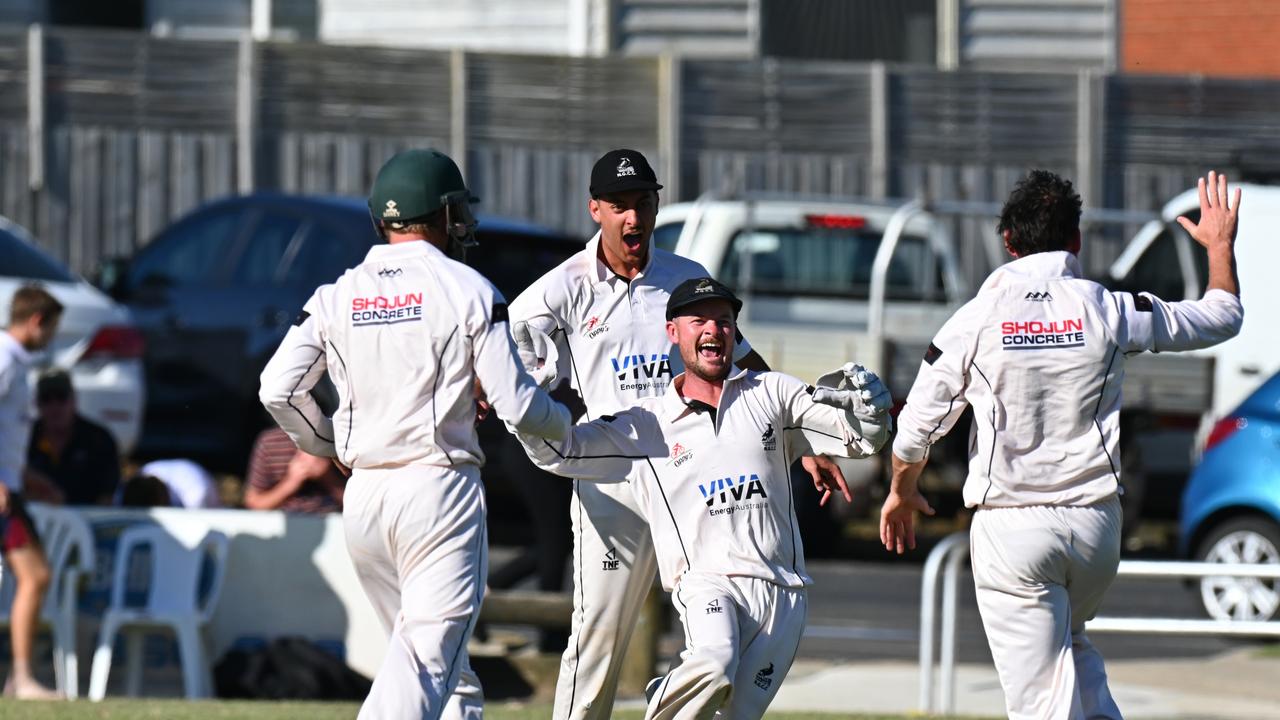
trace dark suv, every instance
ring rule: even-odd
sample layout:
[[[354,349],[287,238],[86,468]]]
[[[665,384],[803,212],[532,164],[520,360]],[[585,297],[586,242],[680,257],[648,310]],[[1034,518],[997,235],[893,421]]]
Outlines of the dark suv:
[[[334,280],[346,269],[358,264],[377,239],[364,200],[262,193],[219,201],[202,207],[171,225],[127,262],[111,262],[104,268],[103,283],[112,295],[127,304],[146,339],[145,371],[147,398],[142,436],[136,452],[138,458],[188,457],[213,469],[242,474],[254,436],[269,421],[257,398],[259,373],[315,287]],[[477,237],[481,246],[472,250],[467,260],[511,299],[542,274],[582,248],[583,242],[527,223],[481,216]],[[488,446],[500,435],[486,432]]]

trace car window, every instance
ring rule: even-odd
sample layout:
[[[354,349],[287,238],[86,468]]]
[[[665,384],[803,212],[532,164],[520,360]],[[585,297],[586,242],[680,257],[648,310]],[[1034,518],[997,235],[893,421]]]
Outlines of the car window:
[[[667,251],[674,252],[684,225],[683,220],[662,225],[655,228],[652,235],[653,242],[656,247]]]
[[[370,247],[380,241],[369,222],[338,224],[318,218],[310,223],[302,241],[291,254],[284,275],[284,285],[310,290],[335,280],[346,270],[362,262]]]
[[[738,287],[746,280],[749,268],[751,292],[768,295],[839,297],[861,299],[869,298],[872,266],[882,235],[874,230],[822,228],[815,227],[744,231],[737,233],[721,267],[720,279],[732,287]],[[886,292],[889,299],[941,302],[945,300],[941,263],[923,237],[904,235],[900,240],[889,268]]]
[[[224,260],[232,250],[244,213],[239,207],[196,216],[173,227],[140,251],[131,263],[125,287],[134,290],[145,287],[205,286],[216,284],[220,280],[219,273],[225,267]]]
[[[1136,261],[1127,276],[1115,283],[1113,289],[1132,293],[1147,292],[1167,301],[1179,301],[1185,299],[1186,285],[1183,270],[1178,258],[1176,233],[1184,233],[1180,228],[1167,223],[1161,232]],[[1197,273],[1193,298],[1201,293],[1207,281],[1208,269],[1207,255],[1199,245],[1190,240],[1193,263]],[[1200,213],[1198,209],[1185,214],[1193,223],[1199,223]]]
[[[480,245],[468,251],[468,263],[492,282],[508,301],[513,300],[516,296],[549,270],[561,263],[580,248],[574,243],[566,242],[557,238],[516,233],[481,232],[476,235]]]
[[[258,217],[249,236],[245,241],[232,276],[232,284],[242,287],[264,287],[278,284],[281,273],[282,262],[299,234],[303,221],[302,217],[270,210],[266,210]]]
[[[0,276],[46,281],[63,282],[75,282],[74,276],[54,260],[10,232],[0,229],[0,256],[5,257],[4,262],[0,264]]]

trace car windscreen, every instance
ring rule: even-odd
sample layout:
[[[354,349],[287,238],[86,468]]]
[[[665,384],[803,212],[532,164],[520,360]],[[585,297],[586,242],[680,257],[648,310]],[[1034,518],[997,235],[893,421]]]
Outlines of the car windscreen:
[[[739,290],[749,286],[749,292],[764,295],[865,299],[869,298],[872,266],[883,235],[873,228],[834,228],[804,227],[744,230],[735,235],[719,272],[721,281]],[[902,235],[888,269],[886,291],[888,299],[931,302],[946,301],[941,262],[923,236]]]
[[[0,264],[0,276],[20,278],[32,280],[75,283],[75,277],[56,261],[5,229],[0,228],[0,257],[5,258]]]

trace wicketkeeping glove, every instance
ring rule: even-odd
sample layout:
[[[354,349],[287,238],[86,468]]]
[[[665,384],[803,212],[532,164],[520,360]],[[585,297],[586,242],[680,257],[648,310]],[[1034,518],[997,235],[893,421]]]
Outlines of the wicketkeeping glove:
[[[854,426],[869,431],[863,434],[869,436],[882,429],[887,432],[892,429],[892,418],[888,413],[893,403],[891,393],[876,374],[854,363],[847,363],[839,369],[825,374],[818,379],[813,394],[813,401],[845,410]]]
[[[512,333],[519,357],[526,370],[540,387],[549,390],[554,386],[557,378],[557,352],[554,342],[547,334],[525,322],[521,321],[513,324]]]

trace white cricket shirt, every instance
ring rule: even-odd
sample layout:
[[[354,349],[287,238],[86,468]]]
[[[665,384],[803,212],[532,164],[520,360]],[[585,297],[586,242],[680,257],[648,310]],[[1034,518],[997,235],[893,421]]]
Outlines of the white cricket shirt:
[[[633,406],[640,398],[661,396],[674,375],[682,370],[681,361],[666,333],[666,305],[671,292],[684,280],[710,276],[699,263],[650,245],[648,263],[631,282],[613,273],[599,257],[599,232],[585,247],[525,290],[511,305],[512,323],[524,321],[552,338],[557,345],[557,378],[567,378],[585,403],[587,419]],[[750,345],[739,335],[733,358],[739,360],[751,351]]]
[[[391,467],[412,464],[448,465],[484,462],[475,430],[474,381],[478,378],[496,415],[529,433],[563,437],[571,423],[568,411],[536,386],[519,361],[507,328],[507,307],[500,293],[474,269],[452,260],[426,240],[373,246],[364,261],[333,283],[317,289],[261,375],[261,402],[301,449],[316,455],[334,457],[353,468]],[[325,417],[308,392],[327,369],[338,393],[339,407],[332,418]]]
[[[809,453],[861,457],[876,453],[888,437],[887,422],[874,437],[860,437],[839,409],[813,402],[809,388],[800,380],[780,373],[739,370],[725,380],[717,412],[687,404],[678,391],[684,376],[678,376],[661,397],[642,398],[636,406],[575,426],[564,442],[546,441],[523,434],[517,434],[534,463],[555,473],[581,480],[607,482],[627,479],[651,530],[663,585],[671,591],[686,571],[757,578],[795,589],[810,584],[792,502],[790,467],[795,460]]]
[[[1212,289],[1201,300],[1167,303],[1151,295],[1109,291],[1082,276],[1076,255],[1062,251],[1033,254],[995,269],[971,301],[958,310],[933,339],[899,418],[893,452],[911,463],[923,458],[928,447],[951,429],[967,404],[973,405],[975,421],[970,442],[970,468],[963,492],[966,506],[1088,505],[1117,493],[1120,462],[1119,416],[1125,356],[1144,351],[1176,351],[1207,347],[1228,339],[1239,332],[1243,315],[1238,296]]]
[[[22,491],[22,474],[26,461],[30,434],[35,415],[28,375],[32,360],[31,354],[6,330],[0,329],[0,481],[12,490]]]

